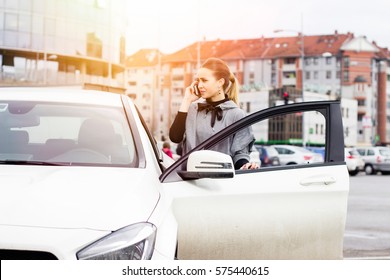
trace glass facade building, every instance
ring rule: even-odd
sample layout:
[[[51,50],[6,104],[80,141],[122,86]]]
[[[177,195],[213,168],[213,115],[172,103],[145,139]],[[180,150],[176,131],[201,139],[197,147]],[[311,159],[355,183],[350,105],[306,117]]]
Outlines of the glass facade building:
[[[113,86],[123,87],[124,83],[125,55],[125,36],[127,25],[127,0],[0,0],[0,85],[18,84],[76,85],[86,83],[92,83]]]

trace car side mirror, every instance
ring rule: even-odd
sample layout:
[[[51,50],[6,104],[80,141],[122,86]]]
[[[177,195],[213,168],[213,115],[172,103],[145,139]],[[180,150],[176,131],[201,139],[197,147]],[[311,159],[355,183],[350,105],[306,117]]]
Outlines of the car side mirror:
[[[233,178],[235,173],[234,167],[232,159],[229,155],[222,153],[214,151],[208,150],[203,150],[199,151],[196,151],[190,154],[187,161],[187,170],[178,172],[179,176],[184,180],[191,180],[203,178]]]

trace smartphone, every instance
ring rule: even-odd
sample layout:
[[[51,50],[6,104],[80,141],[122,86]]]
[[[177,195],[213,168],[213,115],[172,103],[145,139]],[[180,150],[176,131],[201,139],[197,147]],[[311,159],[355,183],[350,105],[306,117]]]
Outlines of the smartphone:
[[[194,92],[196,96],[200,97],[201,96],[199,91],[197,83],[194,85]]]

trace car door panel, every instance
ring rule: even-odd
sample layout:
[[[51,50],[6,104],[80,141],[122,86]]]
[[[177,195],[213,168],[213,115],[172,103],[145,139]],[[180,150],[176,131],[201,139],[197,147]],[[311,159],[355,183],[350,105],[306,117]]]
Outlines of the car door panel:
[[[343,165],[328,166],[285,170],[236,175],[233,179],[204,179],[188,182],[188,186],[184,187],[179,184],[169,184],[166,189],[175,196],[173,204],[174,214],[179,225],[178,238],[178,259],[337,259],[342,258],[343,233],[345,224],[348,189],[348,174]],[[312,180],[312,178],[333,178],[332,184],[316,182],[310,185],[302,185],[302,181]],[[281,175],[285,180],[279,180]]]
[[[178,224],[178,259],[342,259],[343,235],[345,226],[349,185],[349,176],[344,160],[343,136],[339,134],[342,129],[341,116],[331,116],[338,113],[337,103],[329,102],[319,108],[326,113],[327,127],[325,163],[287,166],[247,171],[236,171],[236,175],[230,179],[204,179],[181,181],[176,174],[178,170],[185,170],[186,155],[160,176],[165,194],[171,198],[173,212]],[[198,146],[195,150],[207,149],[212,146],[213,141],[218,141],[237,130],[230,127],[227,132],[221,132]],[[242,128],[264,118],[260,112],[232,126]],[[292,111],[306,109],[301,106],[286,105],[286,110]],[[267,116],[278,113],[278,108],[271,108],[263,113]],[[331,128],[336,135],[331,136]],[[316,108],[315,103],[310,109]],[[280,112],[284,112],[281,107]]]

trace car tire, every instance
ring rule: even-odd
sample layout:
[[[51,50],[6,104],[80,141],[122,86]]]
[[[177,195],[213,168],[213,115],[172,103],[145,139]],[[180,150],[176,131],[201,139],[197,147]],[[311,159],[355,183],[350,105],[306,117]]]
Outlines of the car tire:
[[[366,175],[374,175],[376,174],[376,170],[374,169],[372,165],[366,165],[365,167],[365,171]]]
[[[359,172],[359,170],[352,170],[354,171],[349,171],[349,175],[352,176],[356,176]]]

